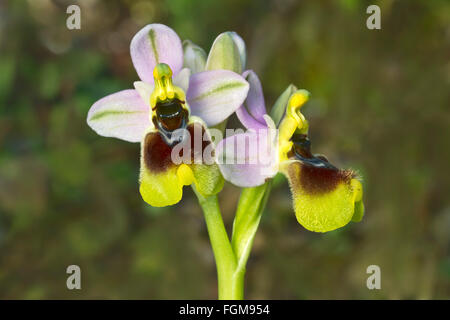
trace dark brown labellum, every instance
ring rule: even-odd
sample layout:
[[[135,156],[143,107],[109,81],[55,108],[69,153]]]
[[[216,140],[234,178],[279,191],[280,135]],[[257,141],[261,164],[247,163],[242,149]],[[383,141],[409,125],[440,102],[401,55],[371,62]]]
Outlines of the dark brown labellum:
[[[151,132],[146,135],[143,148],[143,159],[146,167],[151,171],[155,173],[163,172],[169,168],[172,164],[171,156],[172,148],[168,145],[160,132]]]
[[[156,173],[164,172],[172,166],[174,165],[171,158],[174,145],[169,145],[163,132],[159,131],[157,132],[151,132],[146,135],[143,148],[143,158],[145,165],[151,172]],[[196,123],[188,125],[185,129],[181,129],[186,133],[186,139],[178,143],[182,143],[187,147],[185,148],[190,154],[186,155],[191,159],[191,163],[194,163],[196,159],[202,160],[203,151],[211,144],[211,141],[203,141],[202,137],[204,136],[205,130],[202,125]],[[201,142],[197,147],[195,143],[196,135],[200,136]],[[184,157],[183,153],[184,149],[181,148],[179,156]]]
[[[330,164],[324,156],[320,155],[315,156],[310,152],[311,144],[309,139],[306,135],[300,134],[295,134],[291,140],[294,144],[291,151],[288,155],[290,159],[294,158],[301,162],[295,162],[291,164],[288,170],[289,175],[295,189],[299,187],[305,192],[309,194],[319,194],[331,191],[335,189],[340,182],[348,183],[354,174],[351,170],[341,170]]]

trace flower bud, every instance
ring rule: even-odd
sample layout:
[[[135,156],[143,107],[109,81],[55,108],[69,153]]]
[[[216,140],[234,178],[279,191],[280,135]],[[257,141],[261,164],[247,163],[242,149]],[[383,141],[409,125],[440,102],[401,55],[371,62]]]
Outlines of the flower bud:
[[[192,73],[196,73],[201,72],[205,70],[206,60],[206,52],[200,47],[195,44],[189,40],[185,40],[183,43],[184,59],[184,63],[183,61],[184,66],[190,69]]]

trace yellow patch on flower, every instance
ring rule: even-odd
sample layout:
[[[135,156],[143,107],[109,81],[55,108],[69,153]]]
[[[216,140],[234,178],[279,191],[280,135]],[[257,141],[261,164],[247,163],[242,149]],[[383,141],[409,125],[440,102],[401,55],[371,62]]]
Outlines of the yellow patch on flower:
[[[224,181],[217,164],[194,163],[204,159],[198,159],[197,156],[202,156],[203,152],[211,143],[210,141],[204,141],[197,147],[194,142],[194,135],[196,131],[202,138],[205,133],[205,129],[200,123],[194,122],[188,125],[186,129],[188,134],[186,140],[180,143],[186,148],[179,148],[179,155],[181,159],[183,152],[190,163],[173,164],[172,155],[175,146],[171,146],[167,144],[163,134],[155,129],[147,133],[141,145],[141,159],[140,192],[144,200],[149,204],[156,207],[161,207],[175,204],[181,200],[183,186],[194,183],[198,191],[205,196],[216,194],[221,191]],[[195,149],[200,146],[200,150]]]
[[[178,203],[182,197],[182,185],[178,176],[176,167],[173,167],[162,173],[153,173],[150,171],[145,169],[141,170],[140,185],[140,192],[143,199],[145,201],[152,206],[157,207],[162,207],[172,205]]]
[[[311,231],[318,232],[324,232],[331,231],[344,226],[350,222],[355,212],[355,195],[359,195],[360,191],[355,188],[360,182],[352,177],[352,173],[348,171],[311,167],[296,161],[289,164],[285,172],[289,180],[293,196],[293,204],[297,220],[302,226]]]

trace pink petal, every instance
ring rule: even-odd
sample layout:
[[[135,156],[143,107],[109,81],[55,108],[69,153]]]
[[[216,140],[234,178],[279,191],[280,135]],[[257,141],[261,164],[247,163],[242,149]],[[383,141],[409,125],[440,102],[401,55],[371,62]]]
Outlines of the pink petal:
[[[266,113],[266,111],[262,87],[259,79],[257,75],[252,70],[248,70],[243,73],[243,77],[249,82],[250,88],[246,99],[243,105],[236,111],[236,115],[244,126],[249,129],[255,129],[266,128],[266,124],[263,117]]]
[[[277,133],[271,132],[267,129],[262,129],[257,131],[249,131],[245,133],[234,135],[219,142],[215,151],[218,164],[224,178],[234,184],[241,187],[253,187],[265,183],[266,179],[272,178],[278,171],[277,157],[276,138],[270,135]]]
[[[90,127],[101,136],[112,137],[118,138],[130,142],[140,142],[142,139],[147,128],[151,126],[149,119],[149,107],[141,98],[136,90],[128,89],[107,96],[95,102],[88,112],[87,122]]]
[[[226,70],[211,70],[193,74],[190,79],[187,95],[187,99],[193,115],[198,116],[204,120],[208,126],[216,125],[224,120],[237,110],[246,98],[249,87],[248,83],[238,74],[234,72]]]
[[[177,34],[170,28],[161,24],[149,24],[139,31],[133,38],[130,45],[131,57],[135,68],[141,80],[150,83],[154,83],[153,74],[153,70],[157,63],[165,63],[169,65],[174,75],[175,75],[181,70],[183,63],[183,51],[181,41]]]

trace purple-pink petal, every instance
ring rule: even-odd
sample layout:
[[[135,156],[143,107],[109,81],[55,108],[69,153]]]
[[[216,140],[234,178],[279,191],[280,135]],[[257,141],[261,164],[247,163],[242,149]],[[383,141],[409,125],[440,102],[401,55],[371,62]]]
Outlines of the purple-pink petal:
[[[215,150],[217,162],[224,178],[234,184],[241,187],[253,187],[265,183],[266,179],[272,178],[276,174],[278,169],[277,162],[277,153],[275,141],[270,135],[270,131],[266,129],[262,129],[257,131],[249,131],[245,133],[234,135],[223,140],[218,143]]]
[[[153,74],[153,68],[159,63],[165,63],[169,65],[174,75],[175,75],[181,70],[183,63],[183,52],[181,40],[175,32],[170,28],[161,24],[149,24],[140,30],[133,38],[130,45],[131,57],[135,68],[141,80],[150,83],[154,83]]]
[[[187,93],[187,100],[191,109],[192,115],[198,116],[205,121],[208,126],[213,126],[220,123],[234,113],[244,101],[248,93],[249,85],[242,76],[234,72],[226,70],[213,70],[196,73],[191,76]]]
[[[236,111],[236,115],[244,126],[249,129],[258,129],[267,127],[265,121],[263,117],[266,113],[264,98],[261,83],[257,75],[252,70],[248,70],[243,73],[243,77],[248,81],[250,86],[249,90],[248,95],[243,105]]]
[[[143,137],[145,132],[151,125],[149,118],[149,106],[141,98],[136,90],[128,89],[107,96],[95,102],[88,112],[87,122],[90,127],[101,136],[112,137],[118,138],[130,142],[140,142]]]

